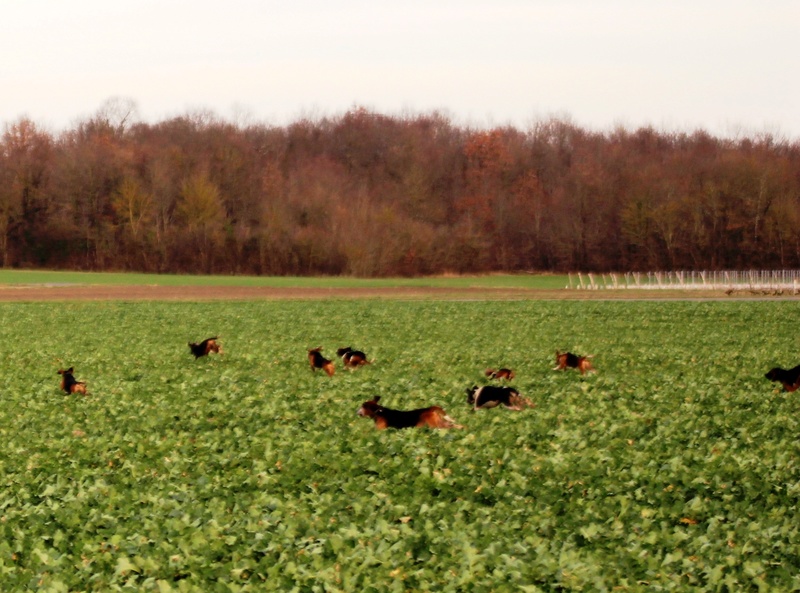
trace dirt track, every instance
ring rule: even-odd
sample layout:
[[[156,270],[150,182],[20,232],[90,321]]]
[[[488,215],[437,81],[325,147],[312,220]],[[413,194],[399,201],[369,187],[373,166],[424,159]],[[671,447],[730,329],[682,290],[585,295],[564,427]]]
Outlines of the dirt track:
[[[681,300],[732,299],[754,296],[745,293],[729,296],[722,292],[688,291],[601,290],[597,291],[469,287],[460,288],[438,287],[321,288],[289,287],[282,288],[274,287],[160,286],[47,285],[26,285],[22,286],[0,286],[0,302],[121,300],[126,301],[156,300],[173,301],[317,299],[396,299],[469,300],[613,300],[644,299],[648,300],[677,299]]]

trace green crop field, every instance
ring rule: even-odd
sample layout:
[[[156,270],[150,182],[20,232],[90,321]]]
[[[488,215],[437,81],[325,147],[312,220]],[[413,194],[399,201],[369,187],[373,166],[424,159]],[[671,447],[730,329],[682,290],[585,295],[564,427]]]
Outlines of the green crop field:
[[[471,592],[630,591],[800,591],[800,425],[797,393],[784,393],[762,376],[770,367],[800,364],[800,308],[796,302],[467,302],[338,300],[261,302],[0,304],[4,404],[0,410],[0,591],[467,591]],[[359,405],[376,394],[386,406],[404,409],[438,404],[465,427],[461,430],[376,431],[371,421],[355,415]],[[465,388],[486,382],[483,369],[509,365],[518,374],[512,384],[537,407],[516,412],[499,408],[474,412],[466,405]],[[350,373],[341,367],[332,378],[309,369],[305,349],[321,345],[329,356],[346,344],[366,351],[373,364]],[[597,375],[553,371],[555,349],[594,355]],[[68,365],[88,384],[89,396],[61,394],[56,370]],[[218,333],[225,353],[194,360],[186,344]]]
[[[332,288],[415,287],[461,288],[465,287],[506,288],[563,289],[569,284],[567,275],[535,274],[504,274],[473,276],[444,276],[413,278],[374,278],[324,277],[217,276],[126,273],[104,273],[64,271],[0,270],[0,285],[122,285],[135,286],[139,285],[162,286],[231,286],[297,288],[317,287]]]

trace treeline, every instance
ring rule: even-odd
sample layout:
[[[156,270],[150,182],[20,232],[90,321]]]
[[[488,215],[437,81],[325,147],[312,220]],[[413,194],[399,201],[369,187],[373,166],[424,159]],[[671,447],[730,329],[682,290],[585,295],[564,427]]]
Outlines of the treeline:
[[[0,145],[0,262],[5,267],[276,275],[340,274],[362,276],[417,275],[447,272],[800,268],[800,144],[764,135],[733,140],[716,138],[702,131],[669,133],[649,128],[591,132],[560,118],[540,121],[523,130],[505,126],[487,130],[460,127],[439,113],[391,117],[359,108],[335,117],[302,120],[283,126],[232,123],[202,112],[153,123],[132,123],[130,111],[114,103],[62,133],[52,134],[27,118],[5,125]]]

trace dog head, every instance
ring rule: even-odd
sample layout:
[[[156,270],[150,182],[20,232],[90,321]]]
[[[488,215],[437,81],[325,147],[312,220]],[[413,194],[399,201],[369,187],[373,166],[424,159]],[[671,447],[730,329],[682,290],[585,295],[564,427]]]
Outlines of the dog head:
[[[771,381],[779,381],[784,370],[778,367],[773,368],[765,374],[765,378]]]
[[[308,358],[312,365],[318,366],[320,367],[326,360],[321,353],[322,347],[318,347],[316,348],[308,349]]]
[[[345,347],[337,349],[337,354],[338,356],[342,356],[352,351],[352,348],[348,346],[349,347]]]
[[[475,386],[466,389],[467,399],[467,403],[471,405],[475,404],[476,397],[482,388],[477,386]]]
[[[70,367],[69,369],[61,369],[57,371],[57,374],[64,376],[72,376],[74,369],[74,367]]]
[[[375,396],[373,399],[365,402],[361,405],[357,412],[358,416],[370,418],[375,418],[378,414],[382,408],[378,403],[381,398],[380,396]]]

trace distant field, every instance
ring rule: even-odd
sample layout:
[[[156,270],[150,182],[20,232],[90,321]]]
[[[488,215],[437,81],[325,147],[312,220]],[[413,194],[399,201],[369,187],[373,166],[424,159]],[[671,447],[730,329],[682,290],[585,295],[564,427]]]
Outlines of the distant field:
[[[246,591],[543,593],[553,591],[788,591],[800,589],[800,392],[782,393],[762,376],[772,365],[792,366],[800,362],[800,310],[794,302],[363,301],[130,302],[0,303],[0,375],[5,380],[0,419],[0,591]],[[376,431],[372,423],[354,414],[360,403],[377,395],[386,406],[406,409],[438,403],[466,428],[459,430]],[[470,411],[464,389],[487,381],[483,369],[502,365],[516,370],[514,385],[537,406],[517,413],[502,409]],[[305,349],[321,345],[329,356],[346,344],[365,350],[374,363],[353,373],[338,367],[333,378],[309,370]],[[597,375],[551,371],[556,348],[593,354]],[[90,396],[64,396],[59,390],[57,368],[74,365],[77,378],[88,382]],[[193,360],[186,343],[219,334],[225,354]]]
[[[342,277],[278,277],[167,275],[131,273],[94,273],[88,272],[0,270],[0,285],[31,285],[170,286],[248,287],[311,288],[431,287],[452,288],[476,287],[501,288],[563,289],[568,283],[568,276],[523,274],[515,275],[454,276],[411,278],[366,279]]]

